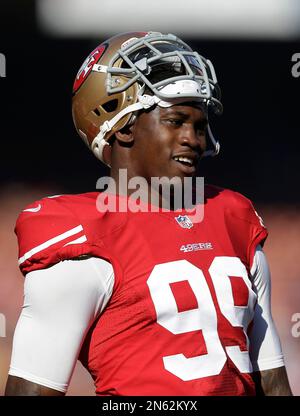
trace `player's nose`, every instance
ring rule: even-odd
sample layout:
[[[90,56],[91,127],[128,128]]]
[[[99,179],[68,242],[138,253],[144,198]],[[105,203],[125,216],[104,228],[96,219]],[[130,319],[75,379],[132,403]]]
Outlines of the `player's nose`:
[[[201,156],[202,154],[206,149],[206,137],[204,132],[200,131],[194,126],[192,124],[188,124],[184,129],[183,128],[179,137],[179,142],[181,146],[189,147],[190,148],[196,152]]]

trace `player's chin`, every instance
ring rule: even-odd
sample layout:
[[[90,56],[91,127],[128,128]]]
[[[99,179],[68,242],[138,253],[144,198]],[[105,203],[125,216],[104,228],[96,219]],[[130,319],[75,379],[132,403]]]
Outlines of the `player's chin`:
[[[155,188],[155,179],[157,180],[157,186],[162,188],[160,189],[165,190],[171,189],[171,193],[175,188],[182,189],[187,186],[190,181],[191,187],[194,183],[193,178],[196,176],[193,174],[184,174],[181,172],[173,172],[166,175],[155,178],[154,178],[154,182],[151,183],[153,184]]]

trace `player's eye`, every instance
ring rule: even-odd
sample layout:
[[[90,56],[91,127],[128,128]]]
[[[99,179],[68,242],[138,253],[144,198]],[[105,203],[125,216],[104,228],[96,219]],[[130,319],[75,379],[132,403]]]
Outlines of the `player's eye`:
[[[168,122],[171,124],[175,126],[179,126],[178,127],[182,125],[184,121],[181,119],[174,118],[170,118],[169,117]]]

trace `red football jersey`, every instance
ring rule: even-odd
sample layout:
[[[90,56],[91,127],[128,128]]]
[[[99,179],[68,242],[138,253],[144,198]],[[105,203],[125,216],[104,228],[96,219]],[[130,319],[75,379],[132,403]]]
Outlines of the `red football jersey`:
[[[249,276],[256,246],[263,243],[267,236],[267,232],[249,200],[235,192],[206,185],[205,192],[205,208],[203,222],[193,223],[186,212],[121,212],[100,213],[97,209],[98,193],[58,196],[37,201],[21,213],[16,226],[20,250],[20,267],[24,274],[30,271],[44,268],[66,259],[70,259],[84,254],[103,258],[112,264],[115,276],[114,289],[109,302],[101,315],[89,330],[79,357],[94,378],[97,395],[251,395],[256,393],[251,376],[252,368],[248,352],[249,342],[247,335],[253,317],[256,298]]]

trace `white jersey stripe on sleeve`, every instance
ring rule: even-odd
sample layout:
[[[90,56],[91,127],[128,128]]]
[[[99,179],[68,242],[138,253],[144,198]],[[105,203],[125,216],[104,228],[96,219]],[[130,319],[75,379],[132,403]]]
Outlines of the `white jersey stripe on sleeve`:
[[[82,225],[79,225],[75,227],[55,237],[54,237],[32,249],[19,258],[18,263],[20,265],[32,256],[37,253],[57,243],[58,242],[63,240],[82,231],[83,231],[83,229]]]

